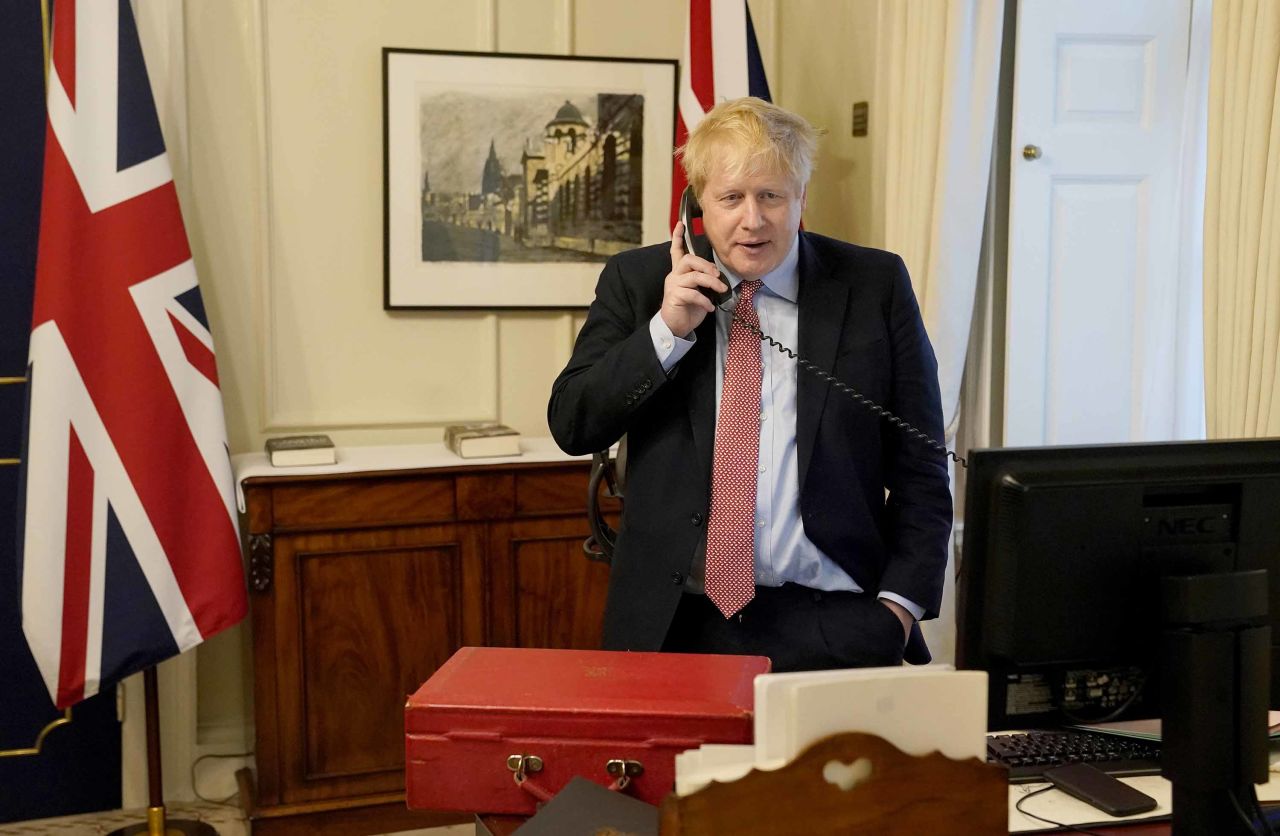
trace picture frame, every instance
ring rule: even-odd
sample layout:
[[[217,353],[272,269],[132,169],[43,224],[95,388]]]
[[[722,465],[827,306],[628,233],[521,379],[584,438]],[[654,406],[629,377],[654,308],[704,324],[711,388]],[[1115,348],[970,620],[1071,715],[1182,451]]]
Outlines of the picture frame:
[[[589,306],[603,263],[612,254],[669,238],[677,63],[673,60],[400,49],[383,48],[384,226],[384,309],[569,309]]]

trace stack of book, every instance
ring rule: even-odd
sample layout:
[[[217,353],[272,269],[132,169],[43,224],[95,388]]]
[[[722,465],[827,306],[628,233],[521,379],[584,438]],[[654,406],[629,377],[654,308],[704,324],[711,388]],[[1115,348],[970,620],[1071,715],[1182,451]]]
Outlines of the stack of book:
[[[519,433],[511,427],[495,422],[479,422],[446,426],[444,433],[444,444],[453,452],[463,458],[517,456],[521,454]]]
[[[323,465],[336,463],[336,448],[329,436],[322,434],[311,434],[277,437],[268,439],[264,446],[272,466],[281,467],[307,465]]]

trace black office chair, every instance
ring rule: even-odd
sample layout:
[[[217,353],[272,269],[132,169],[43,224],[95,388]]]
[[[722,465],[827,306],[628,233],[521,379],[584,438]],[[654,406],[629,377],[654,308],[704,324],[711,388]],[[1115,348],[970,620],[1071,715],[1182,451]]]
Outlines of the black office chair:
[[[608,524],[600,507],[600,485],[604,482],[606,496],[622,501],[624,497],[626,457],[626,436],[624,435],[618,445],[616,456],[611,456],[609,448],[595,453],[589,478],[587,504],[588,521],[591,533],[583,543],[584,552],[589,559],[611,564],[618,533]]]

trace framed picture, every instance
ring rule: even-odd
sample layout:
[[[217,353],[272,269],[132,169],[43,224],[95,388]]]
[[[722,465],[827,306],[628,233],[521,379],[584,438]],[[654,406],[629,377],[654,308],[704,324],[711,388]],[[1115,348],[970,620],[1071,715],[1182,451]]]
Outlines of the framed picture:
[[[676,61],[389,49],[383,49],[384,188],[384,308],[575,308],[589,305],[603,262],[614,253],[668,238],[676,80]]]

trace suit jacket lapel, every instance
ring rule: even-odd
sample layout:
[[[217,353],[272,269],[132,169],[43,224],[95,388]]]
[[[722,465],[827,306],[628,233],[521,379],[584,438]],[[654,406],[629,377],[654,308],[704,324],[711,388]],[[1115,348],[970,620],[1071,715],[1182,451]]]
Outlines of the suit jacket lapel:
[[[845,322],[849,291],[843,283],[832,278],[803,231],[800,235],[798,350],[800,356],[828,373],[832,373]],[[803,492],[809,465],[813,454],[817,432],[830,385],[809,371],[798,369],[797,420],[798,484]]]
[[[714,314],[707,316],[696,330],[697,344],[680,363],[676,382],[684,389],[700,472],[703,476],[709,489],[715,430],[715,391],[716,323]]]

